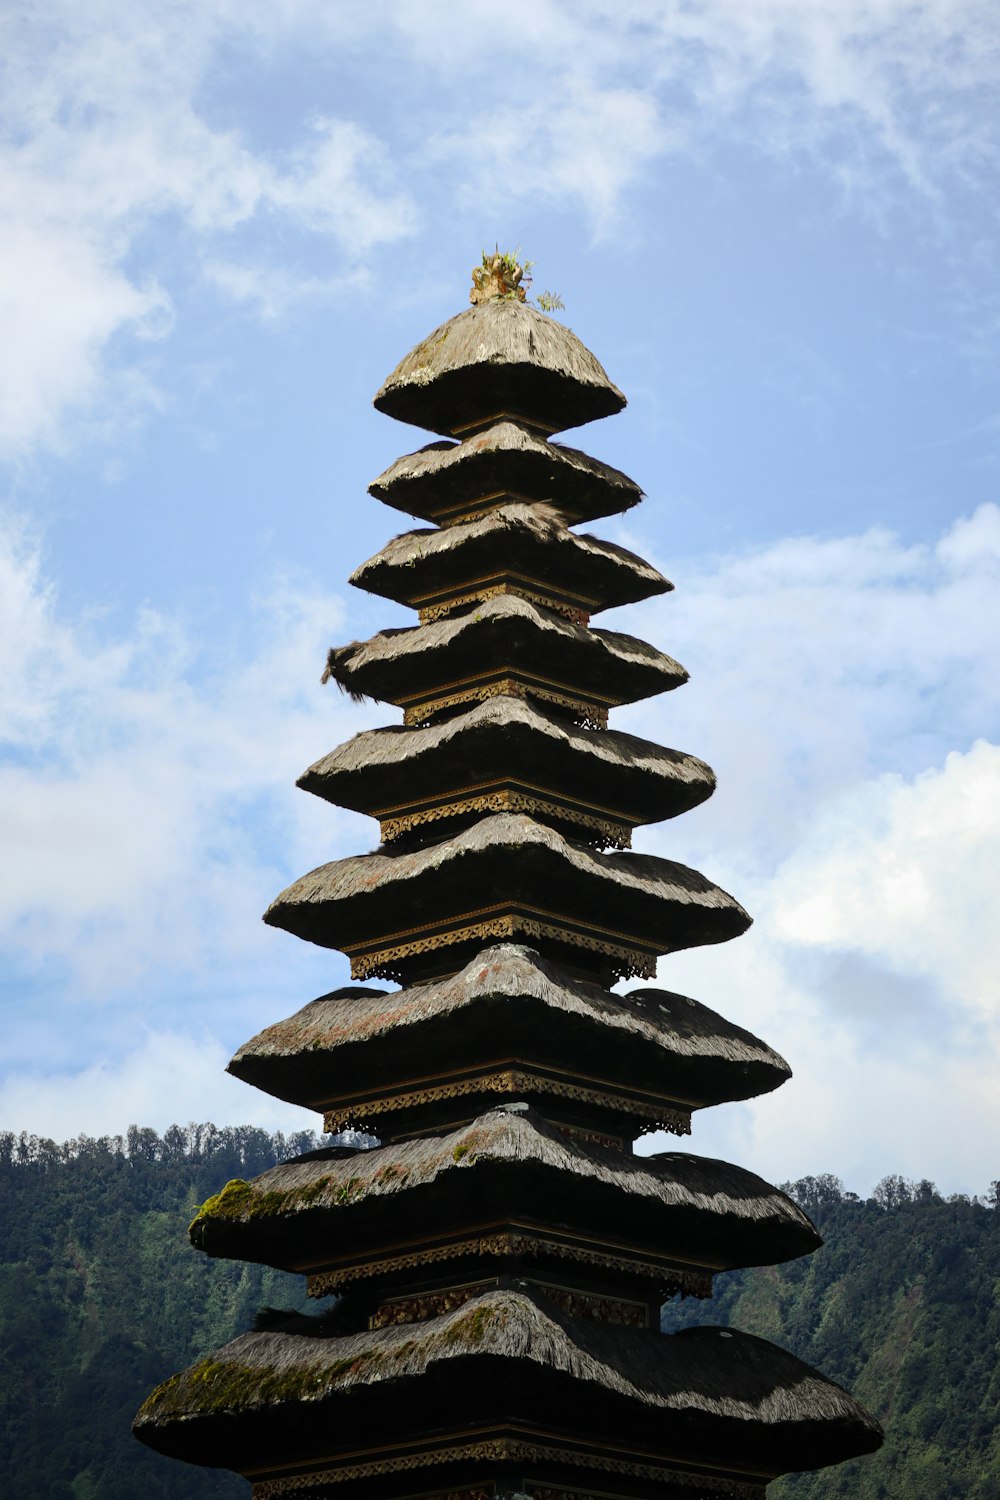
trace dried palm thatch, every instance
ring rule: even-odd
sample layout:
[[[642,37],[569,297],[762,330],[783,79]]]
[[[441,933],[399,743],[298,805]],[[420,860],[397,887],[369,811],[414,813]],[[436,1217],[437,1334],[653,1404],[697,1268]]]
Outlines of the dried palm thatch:
[[[436,1319],[329,1339],[275,1331],[245,1334],[155,1390],[138,1412],[133,1430],[142,1441],[171,1456],[248,1471],[324,1452],[332,1461],[373,1441],[385,1452],[387,1420],[397,1444],[436,1431],[444,1447],[470,1425],[501,1431],[533,1426],[538,1410],[545,1410],[547,1431],[578,1447],[577,1434],[586,1432],[589,1450],[614,1455],[640,1442],[650,1459],[685,1460],[709,1467],[706,1455],[724,1454],[724,1467],[771,1477],[794,1470],[819,1467],[875,1450],[883,1438],[878,1424],[841,1388],[769,1342],[727,1329],[701,1327],[670,1336],[566,1317],[538,1293],[514,1286],[489,1292]],[[456,1411],[455,1391],[467,1393]]]
[[[361,1120],[388,1118],[386,1133],[393,1134],[392,1118],[380,1096],[413,1092],[418,1077],[465,1074],[504,1059],[525,1067],[558,1068],[563,1075],[598,1081],[602,1087],[666,1098],[680,1111],[754,1096],[778,1088],[791,1074],[785,1061],[765,1043],[694,1000],[660,989],[641,989],[622,995],[565,975],[530,948],[501,943],[484,950],[455,975],[395,993],[352,986],[312,1001],[292,1016],[269,1027],[239,1048],[228,1071],[264,1091],[305,1107],[348,1113]]]
[[[530,1222],[543,1241],[547,1229],[559,1235],[567,1259],[572,1260],[574,1234],[590,1249],[601,1237],[601,1226],[612,1226],[617,1252],[711,1272],[788,1260],[814,1251],[822,1241],[807,1217],[787,1196],[752,1173],[726,1163],[678,1152],[642,1158],[569,1138],[525,1105],[501,1106],[442,1136],[426,1136],[358,1152],[345,1160],[317,1156],[281,1163],[250,1182],[234,1181],[204,1205],[190,1227],[193,1245],[211,1255],[262,1262],[288,1270],[365,1265],[405,1223],[421,1244],[476,1235],[488,1224],[492,1234]]]
[[[350,576],[353,585],[419,609],[443,612],[481,600],[505,585],[512,591],[549,598],[587,615],[668,591],[673,586],[641,558],[616,545],[570,531],[559,514],[549,506],[512,502],[471,520],[442,530],[421,529],[397,537]]]
[[[525,420],[550,433],[619,412],[627,402],[596,359],[570,329],[521,302],[493,299],[451,318],[411,350],[390,375],[374,398],[375,407],[391,417],[451,436],[504,417]]]
[[[384,838],[395,836],[385,825],[409,819],[411,827],[460,813],[476,803],[485,812],[490,794],[500,787],[517,787],[554,807],[567,809],[562,823],[584,829],[604,822],[629,828],[674,817],[706,800],[715,788],[714,772],[700,759],[615,730],[594,734],[530,701],[504,695],[487,699],[455,717],[422,726],[392,726],[361,732],[314,764],[299,779],[297,785],[337,805],[381,818]],[[558,814],[536,809],[535,815],[558,824]]]
[[[515,922],[495,935],[510,936],[550,924],[566,934],[565,941],[585,952],[612,952],[615,942],[650,956],[729,939],[745,931],[751,920],[736,900],[691,868],[655,856],[630,853],[596,854],[521,814],[496,814],[435,845],[406,851],[390,844],[368,855],[350,857],[320,867],[288,887],[268,909],[263,920],[322,946],[342,949],[353,958],[356,978],[384,971],[390,950],[402,960],[421,957],[466,941],[480,948],[490,926],[507,918]]]
[[[514,595],[489,599],[469,613],[410,628],[386,630],[361,643],[354,642],[329,652],[325,676],[353,695],[370,696],[405,707],[431,703],[448,708],[456,694],[473,692],[479,683],[485,692],[495,680],[514,677],[530,690],[560,692],[576,700],[608,706],[631,702],[682,685],[688,674],[676,661],[637,638],[616,632],[586,629]]]
[[[623,512],[640,502],[644,494],[636,483],[620,471],[572,447],[551,442],[519,422],[500,421],[460,442],[437,442],[399,458],[369,485],[371,495],[396,509],[445,526],[459,518],[488,511],[510,499],[556,504],[571,525]]]

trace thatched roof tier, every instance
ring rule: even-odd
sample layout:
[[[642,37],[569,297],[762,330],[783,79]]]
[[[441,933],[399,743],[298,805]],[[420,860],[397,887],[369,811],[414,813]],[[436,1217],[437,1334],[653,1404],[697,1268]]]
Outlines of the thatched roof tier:
[[[522,424],[504,420],[458,443],[436,442],[396,460],[369,487],[369,493],[394,508],[441,526],[489,512],[510,501],[543,502],[554,505],[571,525],[625,512],[644,498],[640,487],[622,472],[574,448],[551,442]]]
[[[585,628],[514,595],[487,599],[474,613],[449,617],[430,624],[383,631],[363,643],[355,642],[330,650],[325,674],[354,696],[370,696],[405,708],[408,722],[417,722],[456,706],[507,692],[509,683],[517,682],[528,695],[561,704],[585,717],[594,706],[605,713],[609,707],[635,701],[681,685],[689,675],[677,662],[635,637],[615,632]]]
[[[513,1067],[552,1081],[552,1089],[523,1093],[542,1105],[559,1099],[554,1086],[571,1080],[607,1095],[657,1102],[661,1120],[673,1116],[686,1124],[692,1110],[772,1091],[791,1075],[785,1060],[757,1038],[696,1001],[656,988],[619,994],[568,976],[530,948],[502,943],[484,950],[457,975],[397,992],[349,987],[315,1000],[244,1044],[229,1064],[230,1073],[281,1099],[328,1113],[330,1129],[357,1123],[384,1137],[402,1133],[434,1109],[440,1118],[459,1117],[487,1096],[462,1085],[482,1074]],[[453,1109],[415,1099],[429,1076],[453,1081]],[[642,1129],[646,1116],[633,1112],[631,1135]]]
[[[632,602],[669,590],[673,586],[645,561],[614,544],[571,532],[552,508],[518,502],[501,506],[484,516],[441,530],[424,529],[400,535],[351,575],[351,582],[364,589],[418,609],[424,623],[503,593],[513,593],[550,607],[583,625],[595,611]]]
[[[702,760],[614,730],[594,734],[536,703],[504,695],[488,699],[458,716],[422,726],[389,726],[360,733],[310,767],[298,780],[299,786],[331,802],[379,818],[384,840],[446,818],[497,810],[526,811],[577,838],[627,846],[633,827],[673,817],[705,801],[715,788],[715,775]]]
[[[526,421],[547,434],[619,412],[627,402],[594,356],[565,325],[519,301],[494,299],[452,317],[411,350],[393,371],[374,398],[375,407],[389,416],[446,435],[460,435],[503,419]]]
[[[496,1474],[496,1439],[523,1445],[522,1460],[542,1474],[575,1469],[582,1488],[603,1488],[596,1476],[611,1470],[655,1480],[656,1467],[690,1464],[704,1474],[714,1471],[747,1480],[823,1466],[875,1450],[883,1439],[879,1426],[846,1392],[791,1355],[761,1339],[729,1329],[699,1327],[668,1335],[567,1316],[538,1293],[514,1287],[495,1290],[423,1323],[391,1326],[340,1337],[310,1337],[278,1330],[245,1334],[157,1388],[141,1407],[134,1423],[135,1436],[160,1452],[195,1463],[232,1468],[251,1478],[271,1480],[315,1460],[331,1471],[350,1464],[353,1478],[404,1467],[425,1472],[406,1476],[413,1488],[431,1490],[442,1463],[482,1460],[481,1475]]]
[[[610,959],[618,971],[652,977],[657,954],[728,940],[746,930],[751,920],[736,900],[691,868],[652,855],[594,853],[522,814],[496,814],[437,844],[409,850],[392,845],[322,866],[294,883],[270,905],[263,920],[321,946],[341,949],[352,958],[352,977],[408,977],[454,969],[492,938],[539,937],[538,947],[558,960],[566,949],[580,963]]]
[[[235,1181],[204,1205],[191,1225],[191,1243],[209,1255],[258,1262],[296,1273],[330,1273],[332,1283],[379,1276],[387,1245],[395,1258],[405,1254],[435,1257],[444,1271],[448,1249],[480,1238],[479,1264],[509,1261],[509,1252],[487,1250],[494,1238],[526,1233],[538,1246],[526,1261],[551,1257],[571,1263],[600,1246],[621,1258],[623,1274],[632,1259],[659,1270],[662,1289],[671,1291],[691,1271],[705,1276],[742,1266],[779,1263],[814,1251],[823,1242],[806,1216],[785,1194],[738,1166],[678,1152],[643,1158],[572,1139],[524,1104],[503,1105],[442,1136],[425,1136],[355,1153],[345,1160],[316,1153],[277,1165],[250,1182]]]

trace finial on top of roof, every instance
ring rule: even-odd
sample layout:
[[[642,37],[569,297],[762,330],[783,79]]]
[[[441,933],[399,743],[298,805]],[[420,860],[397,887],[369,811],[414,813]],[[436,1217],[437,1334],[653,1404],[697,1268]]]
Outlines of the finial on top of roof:
[[[527,261],[522,267],[517,258],[517,252],[499,252],[498,246],[493,253],[483,251],[481,264],[472,269],[473,286],[470,292],[470,302],[479,305],[495,298],[524,302],[526,298],[526,287],[531,284],[530,270],[532,263]]]

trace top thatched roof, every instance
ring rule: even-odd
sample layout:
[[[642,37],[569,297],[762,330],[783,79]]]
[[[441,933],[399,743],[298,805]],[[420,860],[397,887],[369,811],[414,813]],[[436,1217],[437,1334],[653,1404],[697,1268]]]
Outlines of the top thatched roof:
[[[389,376],[373,400],[377,409],[396,418],[449,436],[504,416],[526,419],[547,431],[558,431],[621,411],[627,402],[597,360],[568,327],[521,302],[494,299],[452,317],[411,350]]]
[[[326,1110],[339,1097],[412,1087],[416,1078],[488,1064],[496,1057],[508,1057],[529,1065],[555,1066],[621,1087],[656,1092],[697,1108],[756,1095],[776,1088],[791,1075],[787,1063],[764,1042],[695,1000],[659,988],[643,988],[622,995],[568,975],[532,949],[514,944],[488,946],[455,975],[393,993],[353,985],[319,998],[244,1043],[229,1064],[229,1072],[266,1092],[300,1105]]]
[[[565,1316],[539,1293],[516,1285],[489,1292],[429,1321],[332,1338],[273,1331],[243,1335],[153,1391],[136,1416],[134,1434],[156,1450],[191,1462],[229,1467],[245,1473],[323,1454],[330,1465],[370,1442],[384,1449],[387,1422],[397,1443],[476,1428],[502,1431],[520,1423],[533,1428],[541,1409],[548,1434],[613,1455],[640,1445],[650,1461],[682,1461],[769,1477],[794,1470],[816,1468],[872,1451],[883,1441],[878,1423],[841,1388],[774,1344],[730,1329],[698,1327],[670,1336]]]
[[[507,496],[557,505],[571,524],[623,512],[642,500],[642,489],[624,473],[574,448],[553,443],[519,423],[504,420],[457,443],[436,442],[396,460],[369,486],[369,493],[392,507],[442,525],[458,517],[492,508]]]
[[[612,543],[570,531],[559,514],[549,507],[512,502],[466,522],[440,530],[420,529],[398,536],[352,573],[350,581],[358,587],[419,609],[465,594],[474,599],[483,597],[481,589],[517,579],[523,588],[573,601],[587,613],[633,602],[668,591],[672,586],[659,572],[636,555]]]

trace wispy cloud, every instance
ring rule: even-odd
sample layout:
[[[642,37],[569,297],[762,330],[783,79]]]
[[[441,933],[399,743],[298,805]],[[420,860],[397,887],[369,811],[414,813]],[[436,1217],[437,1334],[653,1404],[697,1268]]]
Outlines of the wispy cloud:
[[[169,334],[177,292],[201,260],[235,263],[241,253],[254,259],[246,277],[260,277],[283,234],[319,236],[328,244],[333,265],[328,284],[348,283],[371,246],[397,239],[414,227],[413,199],[398,183],[384,145],[358,122],[329,117],[303,119],[298,140],[283,149],[254,146],[238,130],[214,124],[205,113],[201,95],[219,45],[242,34],[223,6],[176,6],[143,15],[114,1],[98,8],[58,5],[40,14],[9,12],[3,32],[3,104],[0,116],[0,199],[4,203],[0,261],[5,337],[0,348],[0,458],[16,458],[39,443],[60,446],[71,421],[134,392],[135,344]],[[313,288],[316,275],[296,263],[295,248],[278,268],[284,302],[294,300],[296,279]],[[174,259],[154,248],[166,225],[182,233],[182,254]],[[274,303],[245,280],[236,293],[271,312]],[[127,335],[129,353],[112,360],[109,351]],[[214,276],[230,294],[237,283]],[[252,229],[252,249],[238,241]]]
[[[0,569],[5,715],[0,730],[8,752],[0,772],[0,842],[19,857],[5,861],[0,879],[0,937],[11,960],[22,968],[64,972],[68,991],[113,1003],[170,969],[192,984],[226,963],[249,961],[264,939],[258,915],[300,859],[316,864],[351,820],[317,806],[309,826],[295,804],[306,799],[289,785],[296,774],[359,721],[355,707],[318,686],[325,649],[340,627],[342,604],[306,580],[284,580],[256,605],[255,647],[249,657],[224,639],[202,643],[197,630],[146,612],[120,632],[100,618],[67,619],[42,570],[36,544],[22,534],[2,538]],[[271,821],[281,824],[281,848],[268,837]],[[355,831],[362,845],[372,838],[365,824]]]
[[[165,338],[192,268],[202,267],[218,293],[272,319],[302,300],[351,285],[372,252],[448,222],[457,200],[495,216],[521,204],[577,214],[593,237],[627,240],[634,192],[662,193],[654,169],[674,152],[705,156],[721,143],[795,158],[834,178],[856,208],[880,213],[893,192],[917,193],[924,205],[977,189],[996,167],[996,114],[985,102],[995,77],[1000,37],[991,0],[752,0],[659,0],[510,0],[500,21],[494,4],[471,0],[458,13],[448,0],[375,0],[364,8],[322,6],[315,0],[234,7],[225,0],[139,11],[119,0],[83,6],[58,1],[41,11],[11,8],[3,22],[0,133],[0,284],[8,288],[0,362],[0,458],[65,442],[73,420],[128,402],[130,411],[156,400],[156,379],[142,369],[141,342]],[[222,119],[208,109],[209,83],[228,78],[236,57],[244,74],[265,83],[280,66],[324,64],[335,108],[304,107],[291,132],[250,139],[238,108]],[[308,239],[323,244],[329,269],[318,273]],[[345,103],[353,78],[372,106]]]

